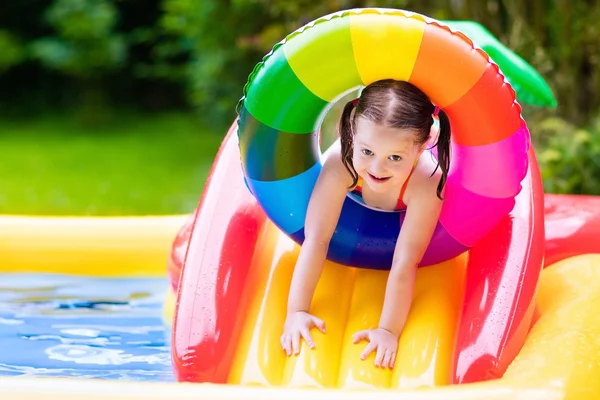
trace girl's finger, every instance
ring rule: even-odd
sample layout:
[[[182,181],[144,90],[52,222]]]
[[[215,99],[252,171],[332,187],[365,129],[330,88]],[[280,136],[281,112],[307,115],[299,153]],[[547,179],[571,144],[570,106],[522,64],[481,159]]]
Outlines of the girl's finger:
[[[364,360],[369,356],[369,354],[373,352],[377,347],[377,345],[376,345],[371,342],[370,342],[366,345],[365,349],[361,355],[361,359]]]
[[[299,353],[300,336],[299,332],[294,332],[292,335],[292,340],[291,338],[292,343],[292,347],[294,355],[300,354]]]
[[[289,334],[285,334],[287,335],[282,336],[282,347],[286,353],[287,357],[291,355],[291,339]]]
[[[382,367],[387,369],[388,365],[391,369],[391,358],[393,354],[393,352],[388,349],[389,350],[386,350],[384,355],[383,358]]]
[[[313,316],[313,322],[318,329],[324,334],[326,333],[325,322],[319,318]]]
[[[304,328],[299,332],[304,339],[308,345],[311,349],[315,347],[314,341],[313,340],[308,329]]]
[[[368,340],[369,336],[369,331],[367,330],[361,330],[363,331],[356,332],[353,336],[353,343],[357,343],[361,341],[362,340]]]
[[[384,355],[386,350],[380,346],[377,349],[377,351],[375,361],[374,363],[376,367],[380,367],[382,363]]]

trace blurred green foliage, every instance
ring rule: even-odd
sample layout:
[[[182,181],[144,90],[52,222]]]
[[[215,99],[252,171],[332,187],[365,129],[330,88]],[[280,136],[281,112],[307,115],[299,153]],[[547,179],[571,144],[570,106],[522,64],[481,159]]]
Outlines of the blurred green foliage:
[[[235,109],[248,75],[266,53],[289,33],[320,16],[343,9],[372,6],[403,8],[444,20],[474,20],[486,27],[502,42],[536,68],[547,80],[558,98],[558,109],[543,110],[524,107],[523,113],[529,124],[539,155],[547,192],[599,193],[594,181],[599,175],[598,160],[600,93],[600,3],[591,1],[501,0],[326,0],[318,2],[306,0],[21,0],[0,2],[0,116],[31,116],[74,111],[89,125],[109,124],[120,115],[110,110],[128,109],[154,112],[176,110],[192,111],[212,127],[211,131],[222,133],[235,117]]]
[[[560,118],[548,118],[536,125],[537,129],[536,135],[540,138],[538,155],[545,191],[552,193],[571,193],[600,195],[600,116],[587,127],[578,127]]]
[[[14,65],[19,64],[22,60],[24,56],[24,51],[20,42],[11,33],[4,30],[0,30],[0,73],[4,72]]]
[[[44,14],[46,22],[56,31],[56,36],[44,37],[31,41],[31,54],[45,66],[79,78],[89,79],[124,65],[127,55],[127,44],[123,36],[116,34],[114,30],[118,16],[118,11],[112,2],[105,0],[56,0],[47,10]]]
[[[165,41],[162,48],[165,55],[187,54],[188,61],[185,67],[185,78],[188,84],[186,89],[191,104],[202,115],[210,114],[220,123],[230,122],[235,117],[234,106],[242,93],[240,83],[245,81],[249,72],[249,66],[258,61],[263,54],[263,50],[244,45],[243,38],[254,33],[269,20],[266,8],[259,2],[247,1],[197,0],[164,0],[162,4],[163,13],[159,21],[159,28],[162,35],[170,40]]]
[[[105,93],[102,87],[102,77],[110,71],[120,68],[125,64],[128,52],[128,45],[123,35],[116,33],[114,29],[119,15],[118,10],[112,2],[107,0],[56,0],[44,13],[45,20],[55,32],[55,36],[48,36],[33,40],[30,44],[30,53],[32,58],[39,61],[44,67],[58,71],[72,77],[80,84],[80,115],[86,123],[96,123],[104,120],[107,107]]]

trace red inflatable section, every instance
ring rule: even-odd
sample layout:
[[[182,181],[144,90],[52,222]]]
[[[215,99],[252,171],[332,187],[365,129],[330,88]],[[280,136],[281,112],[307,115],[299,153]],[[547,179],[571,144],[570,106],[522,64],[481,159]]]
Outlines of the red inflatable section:
[[[174,276],[188,235],[189,243],[182,269],[173,323],[172,356],[175,375],[178,381],[225,383],[232,363],[234,345],[238,340],[244,314],[241,297],[259,233],[266,217],[243,183],[236,131],[238,127],[235,123],[230,129],[215,160],[213,170],[205,187],[197,212],[190,225],[186,225],[176,240],[175,248],[179,249],[171,259],[171,276]]]
[[[548,194],[545,199],[546,248],[545,255],[545,266],[550,265],[569,257],[583,254],[600,253],[600,197],[576,195],[552,195]]]
[[[543,207],[544,197],[538,164],[532,149],[529,149],[529,172],[522,183],[523,189],[517,197],[514,209],[485,237],[469,251],[464,301],[455,350],[453,383],[475,382],[501,377],[524,343],[530,326],[535,306],[534,298],[538,283],[543,261],[544,222]]]

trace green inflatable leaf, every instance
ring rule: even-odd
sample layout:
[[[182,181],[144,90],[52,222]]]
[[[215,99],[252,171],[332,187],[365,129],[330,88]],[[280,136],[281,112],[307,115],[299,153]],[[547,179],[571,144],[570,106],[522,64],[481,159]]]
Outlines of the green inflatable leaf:
[[[472,21],[441,21],[452,29],[463,33],[473,41],[475,45],[483,49],[500,68],[501,71],[516,92],[517,100],[522,103],[545,107],[555,107],[557,102],[550,88],[543,78],[534,68],[518,55],[495,38],[493,34],[480,24]]]

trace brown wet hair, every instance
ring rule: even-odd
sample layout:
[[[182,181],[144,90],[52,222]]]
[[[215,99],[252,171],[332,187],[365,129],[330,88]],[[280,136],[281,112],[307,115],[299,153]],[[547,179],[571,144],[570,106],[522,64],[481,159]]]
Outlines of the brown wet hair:
[[[341,144],[341,153],[342,161],[353,179],[352,188],[358,183],[358,174],[355,169],[352,160],[356,118],[361,117],[367,120],[386,127],[409,129],[414,130],[417,146],[424,144],[429,140],[431,127],[434,121],[433,113],[437,110],[426,94],[415,86],[408,82],[388,79],[377,81],[365,87],[359,98],[348,102],[344,107],[338,128]],[[439,108],[438,116],[440,123],[439,135],[436,143],[438,154],[437,161],[442,173],[437,189],[438,198],[443,199],[441,194],[447,179],[450,157],[450,138],[451,132],[449,119],[445,112]]]

